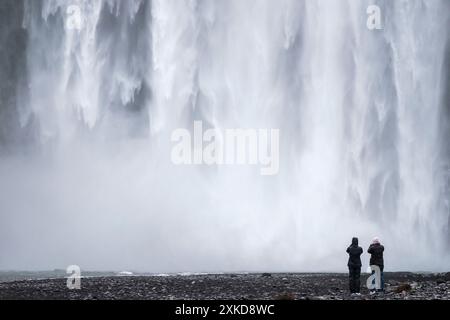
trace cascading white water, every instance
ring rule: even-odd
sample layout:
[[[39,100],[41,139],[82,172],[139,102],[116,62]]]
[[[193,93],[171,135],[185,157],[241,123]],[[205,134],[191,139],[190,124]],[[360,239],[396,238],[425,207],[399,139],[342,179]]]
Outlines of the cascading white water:
[[[4,158],[0,167],[1,211],[5,220],[1,225],[0,268],[47,268],[75,263],[87,269],[135,269],[149,271],[202,271],[271,270],[312,271],[343,270],[346,265],[345,247],[354,235],[367,247],[372,236],[380,236],[386,247],[386,268],[392,270],[439,270],[449,268],[448,208],[444,174],[449,158],[445,151],[446,131],[450,1],[444,0],[353,1],[315,0],[214,0],[97,0],[29,0],[25,2],[24,26],[28,33],[27,52],[27,102],[18,106],[22,126],[35,118],[39,149],[25,160]],[[171,132],[177,128],[191,128],[195,119],[216,128],[280,128],[280,174],[269,177],[260,176],[254,167],[175,166],[170,162]],[[383,30],[368,30],[366,8],[374,3],[381,7]],[[67,12],[68,5],[79,5],[83,23],[80,30],[65,27],[71,17]]]

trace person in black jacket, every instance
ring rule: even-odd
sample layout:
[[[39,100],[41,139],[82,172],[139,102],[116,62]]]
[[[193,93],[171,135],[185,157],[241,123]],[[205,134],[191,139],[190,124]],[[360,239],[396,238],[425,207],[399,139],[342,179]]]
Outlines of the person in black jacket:
[[[349,271],[349,277],[350,293],[360,295],[360,276],[362,263],[360,257],[363,252],[362,248],[358,246],[358,238],[354,237],[352,240],[352,244],[347,248],[347,252],[349,255],[348,265]]]
[[[376,290],[379,291],[384,291],[384,276],[383,272],[384,268],[384,259],[383,257],[384,247],[380,242],[379,238],[375,237],[373,240],[371,245],[369,246],[368,253],[371,254],[370,262],[370,266],[374,265],[379,267],[381,274],[380,273],[381,280],[381,287]],[[372,274],[376,273],[374,272],[376,271],[372,270]]]

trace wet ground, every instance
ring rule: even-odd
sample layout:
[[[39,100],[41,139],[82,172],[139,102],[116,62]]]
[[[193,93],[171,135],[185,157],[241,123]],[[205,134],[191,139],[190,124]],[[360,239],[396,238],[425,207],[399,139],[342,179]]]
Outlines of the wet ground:
[[[262,300],[292,300],[319,299],[323,300],[374,299],[390,300],[421,299],[431,300],[438,299],[450,300],[450,273],[432,274],[402,273],[385,273],[386,289],[385,293],[370,295],[365,285],[368,275],[362,275],[361,279],[362,287],[361,296],[357,297],[350,296],[348,292],[348,276],[344,274],[325,274],[234,274],[147,276],[106,276],[81,278],[81,290],[69,290],[66,285],[67,280],[63,278],[53,279],[10,281],[0,282],[0,299],[73,299],[77,300],[96,299],[124,299],[177,300],[182,299],[195,300],[199,299]]]

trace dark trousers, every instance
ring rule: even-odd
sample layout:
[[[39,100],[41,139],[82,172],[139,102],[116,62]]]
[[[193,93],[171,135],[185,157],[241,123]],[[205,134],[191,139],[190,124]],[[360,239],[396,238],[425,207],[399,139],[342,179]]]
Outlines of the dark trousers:
[[[349,265],[349,279],[350,293],[359,293],[360,291],[360,281],[361,267],[350,267]]]

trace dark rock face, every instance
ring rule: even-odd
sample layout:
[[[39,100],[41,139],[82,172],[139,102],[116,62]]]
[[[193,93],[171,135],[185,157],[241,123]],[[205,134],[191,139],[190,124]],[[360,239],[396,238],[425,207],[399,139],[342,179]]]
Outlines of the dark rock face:
[[[26,58],[27,32],[22,26],[24,11],[24,4],[22,0],[2,0],[0,3],[0,107],[0,150],[7,150],[19,142],[24,142],[20,139],[25,139],[26,133],[21,131],[17,107],[20,103],[20,99],[26,99],[26,97],[17,95],[17,92],[26,87]]]
[[[443,275],[427,274],[397,273],[385,273],[386,287],[386,293],[369,294],[367,288],[363,287],[361,296],[353,297],[348,293],[348,274],[274,274],[270,277],[264,277],[260,274],[235,274],[179,276],[115,276],[86,278],[82,278],[80,290],[67,290],[65,279],[22,281],[0,283],[0,299],[41,299],[110,300],[118,299],[127,300],[131,299],[142,300],[178,300],[182,299],[193,300],[199,299],[264,300],[406,300],[433,300],[437,299],[450,300],[450,286],[446,283],[437,285],[436,280]],[[369,275],[363,275],[361,279],[363,284]]]

